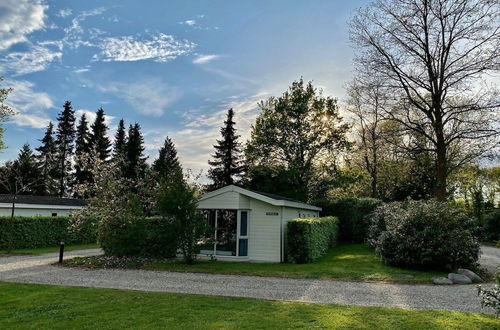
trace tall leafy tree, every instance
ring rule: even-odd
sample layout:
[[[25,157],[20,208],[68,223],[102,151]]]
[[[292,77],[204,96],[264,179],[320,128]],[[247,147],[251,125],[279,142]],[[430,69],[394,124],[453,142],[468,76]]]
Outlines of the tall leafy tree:
[[[57,195],[58,189],[57,174],[57,149],[56,142],[54,139],[54,130],[53,123],[50,122],[45,132],[44,137],[40,141],[41,145],[35,149],[38,153],[37,158],[37,162],[41,177],[41,194],[46,195],[53,196]]]
[[[70,101],[65,101],[63,108],[57,119],[58,123],[56,138],[58,169],[59,190],[58,193],[60,197],[65,196],[70,188],[71,161],[74,151],[74,143],[76,131],[75,128],[75,114]]]
[[[124,176],[129,179],[133,181],[133,182],[144,176],[145,171],[147,167],[146,161],[147,157],[144,156],[144,140],[142,134],[140,130],[140,124],[136,123],[134,125],[130,125],[128,133],[128,139],[127,143],[125,147],[125,153],[126,157],[124,167]]]
[[[351,23],[351,40],[358,51],[356,61],[358,74],[379,77],[381,85],[400,107],[396,112],[392,106],[385,109],[385,118],[401,124],[405,131],[419,134],[428,141],[436,163],[434,177],[436,184],[434,195],[438,200],[446,200],[448,178],[457,168],[489,152],[498,145],[499,125],[494,125],[499,107],[498,91],[484,80],[489,74],[498,74],[500,51],[500,28],[498,21],[500,14],[500,5],[498,1],[484,0],[375,0],[367,7],[358,10]]]
[[[182,172],[182,168],[178,159],[177,152],[174,144],[170,138],[166,136],[163,147],[159,151],[159,155],[157,159],[153,162],[152,168],[157,174],[160,180],[168,180]]]
[[[102,107],[97,110],[95,120],[91,126],[90,142],[91,148],[95,150],[100,160],[104,161],[108,160],[110,155],[111,149],[111,144],[110,140],[107,136],[107,132],[108,128],[105,122],[105,114]]]
[[[76,131],[75,150],[75,179],[75,184],[83,184],[91,181],[91,174],[86,168],[85,164],[86,160],[89,156],[91,150],[90,139],[90,135],[88,127],[88,124],[85,113],[81,115]]]
[[[309,196],[309,183],[314,175],[317,163],[321,160],[344,149],[348,144],[345,137],[349,125],[342,122],[336,99],[323,96],[322,92],[313,87],[311,82],[305,84],[302,79],[292,83],[291,87],[280,97],[272,97],[265,101],[259,103],[261,112],[252,128],[251,137],[247,144],[245,153],[248,165],[248,184],[251,188],[264,190],[271,186],[273,181],[286,182],[287,189],[281,193],[297,199],[307,200]]]
[[[237,140],[240,136],[236,134],[233,109],[232,108],[228,110],[227,117],[220,131],[222,138],[221,140],[217,140],[217,144],[214,145],[215,153],[213,156],[213,160],[209,161],[210,168],[208,176],[212,181],[211,189],[217,189],[227,185],[233,184],[242,176],[244,169],[242,162],[241,147],[241,143]]]

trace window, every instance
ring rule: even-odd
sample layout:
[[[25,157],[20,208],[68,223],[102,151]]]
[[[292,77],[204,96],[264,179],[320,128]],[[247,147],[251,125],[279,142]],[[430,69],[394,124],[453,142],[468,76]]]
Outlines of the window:
[[[248,256],[248,239],[239,239],[239,256]]]
[[[241,211],[240,219],[240,236],[247,236],[248,217],[248,213],[245,211]]]
[[[57,215],[57,213],[52,213],[52,215],[51,213],[52,217],[56,217]]]

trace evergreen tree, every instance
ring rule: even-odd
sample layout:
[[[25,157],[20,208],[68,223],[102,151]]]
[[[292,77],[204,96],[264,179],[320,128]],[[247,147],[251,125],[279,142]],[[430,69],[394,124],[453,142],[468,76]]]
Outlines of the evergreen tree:
[[[121,119],[118,126],[117,132],[115,136],[114,144],[113,149],[113,159],[118,159],[123,157],[124,155],[125,148],[127,143],[127,138],[125,128],[124,121],[125,120]]]
[[[208,176],[213,182],[209,189],[217,189],[227,185],[233,184],[237,178],[242,176],[243,172],[243,167],[241,159],[241,143],[237,140],[240,136],[236,134],[235,123],[233,119],[234,115],[233,109],[228,109],[227,118],[224,122],[224,126],[220,130],[222,136],[222,140],[217,140],[217,145],[214,145],[215,151],[212,161],[209,161],[210,168]]]
[[[6,173],[7,178],[5,178],[7,182],[3,185],[7,187],[8,193],[15,194],[24,194],[28,195],[39,194],[41,193],[41,178],[40,171],[37,165],[36,158],[31,149],[29,144],[24,144],[16,160],[8,165]]]
[[[175,146],[170,138],[166,137],[163,147],[159,151],[159,157],[154,161],[152,166],[153,170],[157,173],[159,180],[168,180],[177,174],[182,172],[182,168],[178,159],[177,152]]]
[[[53,196],[57,195],[58,190],[57,175],[57,150],[56,143],[53,136],[54,132],[53,123],[50,121],[44,136],[40,141],[42,144],[35,150],[38,152],[37,159],[38,168],[42,179],[40,185],[41,195],[46,195]]]
[[[90,142],[91,148],[95,149],[100,160],[105,161],[109,159],[111,148],[111,144],[110,140],[107,136],[107,132],[108,128],[105,122],[105,116],[104,111],[102,107],[97,110],[96,115],[95,122],[91,125],[91,129]]]
[[[127,178],[133,181],[133,182],[142,177],[143,177],[147,166],[146,161],[147,157],[145,157],[143,153],[145,149],[143,145],[144,141],[142,134],[140,131],[140,125],[136,123],[130,126],[128,134],[128,139],[127,143],[125,147],[125,155],[126,157],[124,167],[124,171],[123,175]]]
[[[63,111],[59,115],[57,119],[58,123],[56,138],[57,151],[58,171],[59,189],[58,193],[61,198],[66,195],[69,189],[71,166],[71,159],[73,154],[75,134],[75,115],[70,101],[66,101],[63,107]]]
[[[90,135],[88,127],[88,123],[85,114],[82,114],[76,131],[75,152],[75,184],[83,184],[91,180],[91,173],[85,169],[85,159],[89,157],[90,152],[91,148],[90,143]]]

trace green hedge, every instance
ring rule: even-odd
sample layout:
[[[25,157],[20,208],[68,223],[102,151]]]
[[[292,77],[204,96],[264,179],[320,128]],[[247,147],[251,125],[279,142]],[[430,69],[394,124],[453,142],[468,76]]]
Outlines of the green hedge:
[[[322,212],[320,213],[324,216],[335,216],[339,218],[339,241],[357,243],[361,243],[366,241],[369,224],[369,215],[379,206],[383,204],[382,201],[371,198],[337,198],[339,199],[327,200],[322,200],[316,201],[312,204],[322,207]]]
[[[78,219],[70,217],[26,217],[16,216],[12,221],[10,217],[0,217],[0,249],[10,249],[40,248],[60,245],[60,240],[64,241],[66,245],[75,244],[87,244],[96,242],[96,219]]]
[[[160,217],[152,217],[148,218],[131,216],[129,217],[110,220],[100,224],[98,235],[99,242],[106,255],[125,256],[145,256],[168,257],[175,257],[177,250],[177,233],[175,225],[172,220]]]
[[[286,249],[287,261],[293,263],[309,263],[324,255],[331,248],[336,244],[338,233],[338,218],[334,217],[328,217],[318,218],[313,217],[309,218],[298,218],[288,222],[286,236]]]

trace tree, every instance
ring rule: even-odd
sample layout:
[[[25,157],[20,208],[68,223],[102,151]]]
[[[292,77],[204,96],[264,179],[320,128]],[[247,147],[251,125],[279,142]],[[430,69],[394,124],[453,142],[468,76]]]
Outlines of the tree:
[[[65,196],[69,188],[71,167],[71,160],[73,153],[75,134],[75,118],[73,109],[70,101],[66,101],[63,106],[63,110],[59,115],[57,119],[58,121],[58,125],[56,138],[58,169],[59,191],[58,193],[60,197]]]
[[[495,112],[499,106],[497,93],[486,85],[484,79],[487,74],[498,72],[500,53],[500,29],[498,22],[500,11],[499,2],[487,0],[443,0],[439,1],[419,0],[376,0],[366,8],[359,10],[351,22],[351,40],[358,51],[356,61],[359,74],[379,77],[384,89],[394,97],[394,102],[399,104],[396,112],[392,106],[385,109],[385,118],[399,122],[407,131],[418,133],[430,142],[429,151],[435,154],[436,163],[434,177],[436,181],[435,197],[443,201],[447,196],[447,178],[456,168],[488,152],[494,144],[499,132],[497,127],[493,126]]]
[[[3,176],[4,180],[3,185],[7,193],[15,195],[20,194],[38,195],[41,194],[40,179],[40,171],[37,165],[35,156],[32,151],[29,144],[25,143],[20,151],[17,159],[13,162],[5,164],[6,170]]]
[[[115,137],[113,149],[113,157],[115,160],[123,157],[126,144],[127,144],[127,138],[125,128],[124,120],[122,118],[119,122],[118,128]]]
[[[41,178],[40,187],[41,185],[41,194],[46,195],[53,196],[57,195],[58,188],[57,177],[58,176],[57,169],[57,159],[56,157],[57,147],[53,136],[54,132],[52,121],[49,124],[43,138],[39,141],[43,144],[36,148],[38,155],[36,156]]]
[[[91,126],[91,132],[89,141],[91,148],[95,149],[98,155],[101,160],[108,160],[110,155],[111,149],[111,144],[110,140],[107,136],[107,132],[108,128],[105,122],[105,116],[104,111],[102,107],[97,110],[96,115],[95,121]]]
[[[222,140],[217,140],[217,145],[214,145],[215,151],[212,161],[208,161],[211,168],[209,170],[208,177],[213,181],[209,188],[213,190],[233,184],[242,176],[244,169],[241,158],[241,143],[237,140],[240,136],[236,134],[233,109],[232,108],[227,111],[227,118],[224,122],[224,126],[219,130],[222,136]]]
[[[85,114],[82,114],[78,125],[76,130],[75,151],[75,184],[82,184],[91,180],[91,173],[84,169],[84,158],[90,153],[91,149],[90,138],[90,134],[88,128],[88,123]]]
[[[315,173],[315,165],[322,158],[344,149],[348,144],[345,137],[349,125],[343,123],[338,110],[337,100],[330,97],[325,97],[310,82],[306,85],[301,78],[292,84],[288,91],[278,98],[272,97],[258,104],[262,111],[252,128],[251,137],[247,144],[245,152],[248,168],[248,184],[251,188],[260,189],[262,177],[258,181],[253,179],[255,172],[270,171],[279,171],[278,177],[285,178],[288,183],[284,193],[291,197],[306,201],[309,194],[308,183]],[[272,177],[268,177],[265,181],[270,184]],[[294,197],[290,195],[288,191],[295,191]]]
[[[160,180],[168,180],[182,172],[182,168],[178,159],[177,152],[175,146],[170,138],[166,136],[163,147],[159,151],[159,155],[157,159],[153,162],[152,168],[157,174]]]
[[[140,126],[137,122],[133,125],[130,125],[128,133],[128,139],[127,143],[125,147],[125,157],[124,171],[123,175],[134,183],[136,183],[138,179],[144,176],[144,173],[147,166],[146,161],[147,157],[145,157],[143,153],[145,149],[143,145],[144,141],[142,134],[140,130]]]
[[[1,127],[1,123],[6,121],[8,117],[15,114],[12,108],[7,105],[4,103],[12,89],[13,88],[0,88],[0,150],[4,149],[5,147],[2,140],[3,136],[3,127]],[[2,82],[4,78],[0,76],[0,82]]]

